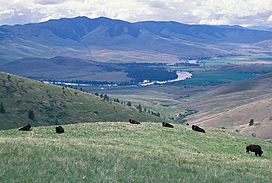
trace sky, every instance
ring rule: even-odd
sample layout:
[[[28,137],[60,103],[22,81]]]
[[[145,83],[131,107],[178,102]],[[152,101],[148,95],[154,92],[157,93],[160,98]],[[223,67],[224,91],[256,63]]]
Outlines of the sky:
[[[272,0],[0,0],[0,25],[7,24],[11,25],[18,24],[32,23],[45,21],[50,19],[67,18],[81,16],[86,16],[90,18],[94,18],[102,16],[111,18],[124,20],[132,22],[148,20],[177,21],[182,23],[197,24],[228,25],[257,26],[272,26]]]

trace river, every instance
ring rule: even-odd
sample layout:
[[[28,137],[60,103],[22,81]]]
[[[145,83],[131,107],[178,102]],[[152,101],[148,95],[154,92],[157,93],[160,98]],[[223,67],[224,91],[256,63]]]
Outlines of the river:
[[[149,82],[151,81],[145,81],[139,84],[141,86],[147,86],[157,84],[163,84],[175,82],[183,80],[185,80],[192,77],[192,74],[190,72],[180,71],[176,71],[176,73],[178,77],[176,79],[164,81],[155,81]]]

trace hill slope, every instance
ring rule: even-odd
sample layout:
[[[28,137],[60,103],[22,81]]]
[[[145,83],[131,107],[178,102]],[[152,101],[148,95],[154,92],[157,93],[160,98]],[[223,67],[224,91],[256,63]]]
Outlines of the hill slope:
[[[132,125],[128,123],[118,123],[96,123],[69,125],[64,125],[65,133],[60,135],[55,133],[53,127],[39,127],[35,128],[30,132],[20,132],[17,130],[0,131],[0,162],[1,182],[90,182],[201,182],[205,183],[228,182],[251,182],[266,183],[271,181],[272,177],[272,148],[270,143],[259,140],[255,138],[247,137],[238,134],[223,130],[207,129],[205,134],[192,131],[188,126],[180,125],[176,125],[174,129],[164,128],[160,124],[154,123],[146,123],[139,125]],[[260,144],[264,152],[263,157],[256,157],[253,153],[245,154],[245,146],[249,143]]]
[[[45,80],[70,81],[80,80],[87,81],[109,81],[107,82],[129,81],[131,80],[124,71],[117,66],[115,67],[108,63],[100,62],[96,62],[88,60],[84,60],[76,58],[64,57],[60,56],[48,59],[42,58],[26,58],[22,59],[12,62],[6,64],[0,65],[0,70],[4,72],[12,73],[18,75],[37,79],[38,80]]]
[[[250,54],[262,52],[267,55],[272,52],[264,45],[252,45],[260,42],[272,40],[272,32],[257,30],[253,30],[237,26],[220,26],[198,25],[188,25],[170,21],[162,22],[149,21],[132,23],[124,21],[111,19],[103,17],[94,19],[90,19],[86,17],[78,17],[74,18],[64,18],[57,20],[51,20],[41,23],[10,26],[0,26],[0,59],[8,61],[29,57],[43,57],[68,56],[98,60],[103,60],[138,61],[142,60],[147,61],[163,61],[165,62],[176,61],[182,58],[199,58],[223,55],[251,53]]]
[[[0,129],[16,128],[26,123],[30,123],[35,126],[40,125],[47,125],[62,124],[77,123],[85,121],[95,122],[96,121],[126,121],[130,118],[134,118],[141,121],[157,121],[161,119],[150,115],[146,113],[140,113],[134,108],[114,102],[107,102],[97,96],[69,88],[65,88],[58,86],[46,84],[36,81],[4,73],[0,73],[0,102],[4,104],[5,113],[0,113]],[[28,114],[30,110],[34,111],[35,120],[29,119]]]
[[[272,93],[271,95],[272,87],[272,73],[263,75],[247,80],[235,82],[221,86],[197,97],[191,99],[188,103],[183,105],[188,105],[195,109],[201,111],[190,119],[191,123],[196,123],[208,127],[225,127],[233,130],[237,130],[248,135],[255,135],[260,138],[268,139],[272,139],[271,129],[272,131]],[[250,119],[255,119],[255,124],[249,127],[248,123]]]

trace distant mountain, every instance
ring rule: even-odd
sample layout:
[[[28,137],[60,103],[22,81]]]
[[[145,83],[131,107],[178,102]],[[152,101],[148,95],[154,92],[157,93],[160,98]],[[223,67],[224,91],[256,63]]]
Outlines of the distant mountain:
[[[132,23],[124,21],[111,19],[103,17],[92,19],[85,17],[77,17],[75,18],[64,18],[56,20],[50,20],[45,22],[32,24],[8,26],[0,26],[0,58],[4,61],[9,61],[27,57],[43,57],[66,56],[97,60],[138,61],[173,61],[185,58],[198,58],[225,55],[236,54],[255,53],[249,48],[254,44],[265,41],[272,40],[272,32],[248,29],[240,26],[221,26],[199,25],[188,25],[170,21],[161,22],[149,21]],[[259,47],[258,52],[271,53],[270,49]]]
[[[249,26],[251,27],[247,27],[247,28],[255,30],[261,30],[268,31],[272,31],[272,27],[270,26]]]
[[[93,94],[90,94],[77,90],[54,85],[47,84],[21,77],[5,73],[0,72],[0,103],[2,103],[4,107],[4,113],[1,106],[0,119],[0,130],[19,127],[28,123],[30,123],[34,126],[78,123],[85,122],[110,121],[126,121],[130,118],[142,121],[161,121],[161,119],[144,112],[140,113],[135,108],[126,106],[116,102],[109,101],[105,101],[101,98]],[[29,111],[33,111],[35,118],[30,120],[28,116]]]

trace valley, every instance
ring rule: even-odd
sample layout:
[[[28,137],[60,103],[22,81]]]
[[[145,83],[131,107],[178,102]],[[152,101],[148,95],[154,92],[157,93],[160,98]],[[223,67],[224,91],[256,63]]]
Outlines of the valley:
[[[203,126],[220,128],[223,127],[227,128],[258,137],[268,139],[272,138],[270,131],[272,126],[270,125],[271,117],[270,109],[271,77],[272,68],[270,64],[263,64],[262,59],[256,58],[234,57],[236,58],[224,58],[213,60],[205,61],[205,66],[193,67],[187,67],[168,66],[173,69],[183,69],[192,73],[192,78],[172,83],[168,83],[164,85],[157,85],[141,87],[127,87],[89,88],[89,91],[101,92],[117,98],[129,100],[133,103],[139,103],[152,109],[160,112],[165,119],[174,119],[178,122],[183,122],[196,123]],[[248,127],[248,121],[252,118],[256,120],[256,126]],[[251,106],[252,109],[247,111],[247,105]],[[187,112],[192,110],[197,112],[190,114]],[[262,103],[267,103],[262,109]],[[253,106],[260,109],[255,111]],[[268,58],[267,62],[272,62]]]
[[[112,99],[117,99],[123,101],[124,103],[131,102],[134,107],[140,105],[144,108],[154,111],[159,112],[162,120],[168,120],[180,123],[194,123],[209,127],[228,128],[233,131],[237,131],[262,138],[268,139],[272,139],[271,133],[267,130],[272,127],[269,123],[271,118],[268,107],[267,112],[251,113],[241,110],[251,103],[260,101],[270,98],[269,94],[270,90],[268,81],[266,84],[263,80],[269,79],[272,68],[272,61],[271,57],[263,56],[242,56],[220,57],[209,58],[197,60],[182,60],[174,64],[162,63],[118,63],[100,62],[69,57],[59,57],[61,56],[48,59],[42,58],[26,58],[0,65],[0,70],[16,74],[38,80],[47,83],[55,84],[67,87],[68,86],[92,93],[106,94]],[[257,126],[249,128],[247,124],[251,118],[255,118]],[[243,115],[237,116],[235,108]]]
[[[272,13],[272,0],[212,0],[208,1],[194,0],[149,1],[137,0],[118,1],[76,0],[24,0],[9,1],[0,1],[0,183],[42,183],[46,182],[59,183],[125,183],[129,182],[154,183],[269,183],[272,179]]]

